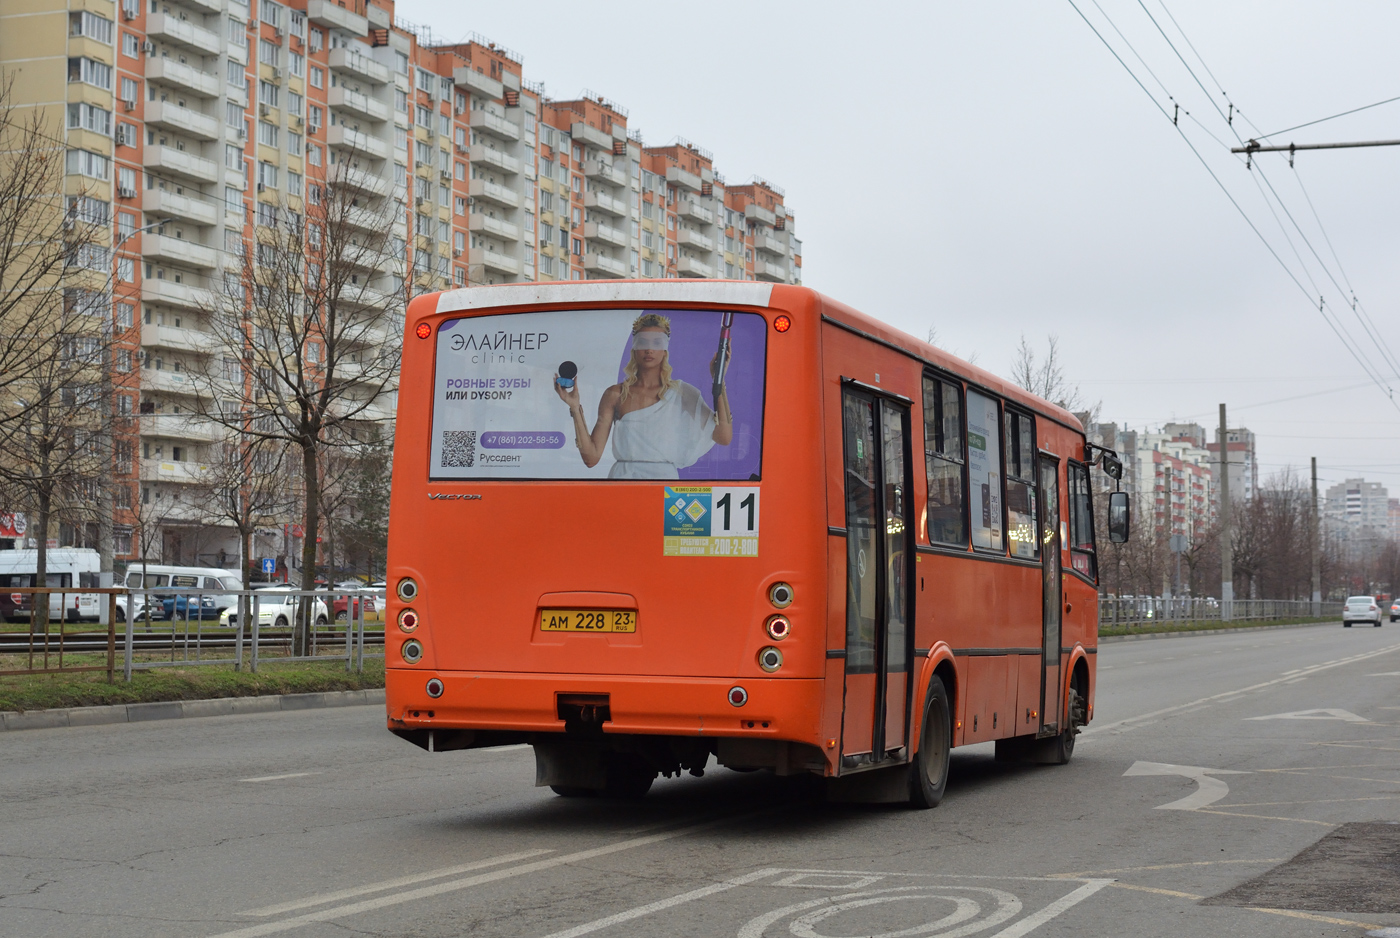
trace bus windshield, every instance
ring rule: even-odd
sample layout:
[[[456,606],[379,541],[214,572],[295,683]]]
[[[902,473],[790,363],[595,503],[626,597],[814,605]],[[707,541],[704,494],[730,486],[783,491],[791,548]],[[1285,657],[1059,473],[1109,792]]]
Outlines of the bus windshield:
[[[432,480],[475,479],[760,480],[767,328],[758,314],[702,310],[609,310],[591,309],[506,314],[444,321],[438,328],[429,475]]]

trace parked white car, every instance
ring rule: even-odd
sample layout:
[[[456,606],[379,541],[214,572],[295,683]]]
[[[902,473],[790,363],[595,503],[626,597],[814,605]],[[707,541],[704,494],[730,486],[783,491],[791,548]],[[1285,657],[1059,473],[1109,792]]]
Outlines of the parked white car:
[[[1343,623],[1345,627],[1351,627],[1354,622],[1370,622],[1375,627],[1382,627],[1382,613],[1375,597],[1371,596],[1354,596],[1347,599],[1343,612]]]
[[[282,628],[287,627],[295,620],[300,597],[293,595],[295,591],[288,587],[261,589],[257,590],[258,613],[259,625]],[[323,625],[329,623],[329,612],[324,602],[318,598],[313,600],[313,620],[316,625]],[[219,624],[226,627],[236,626],[238,617],[236,605],[220,613]],[[252,597],[248,600],[251,610]]]

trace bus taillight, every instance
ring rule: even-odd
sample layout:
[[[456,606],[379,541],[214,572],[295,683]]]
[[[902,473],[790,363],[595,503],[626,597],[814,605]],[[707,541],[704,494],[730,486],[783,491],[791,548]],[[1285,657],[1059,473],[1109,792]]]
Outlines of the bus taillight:
[[[444,691],[444,686],[442,681],[436,678],[428,680],[426,687],[426,691],[430,697],[435,698],[441,697]]]
[[[788,607],[794,601],[794,591],[790,584],[783,582],[777,582],[770,587],[768,595],[773,606],[780,609]]]
[[[401,647],[401,656],[406,663],[412,664],[416,663],[422,659],[424,651],[423,647],[419,641],[415,640],[410,640],[403,643]]]
[[[727,696],[730,703],[736,707],[741,707],[747,702],[748,696],[746,690],[741,686],[734,686],[729,691]]]
[[[791,625],[790,621],[786,616],[780,615],[774,615],[769,617],[765,624],[765,630],[769,637],[775,641],[781,641],[789,635],[791,630]]]
[[[397,589],[397,594],[400,599],[405,602],[412,602],[418,595],[419,589],[416,581],[411,578],[405,577],[398,582]]]
[[[771,646],[763,648],[759,653],[758,658],[759,666],[766,672],[772,673],[778,671],[781,667],[783,663],[783,656],[780,650]]]
[[[415,331],[418,338],[422,339],[426,339],[431,335],[432,329],[431,324],[424,322],[418,324]]]
[[[792,322],[789,316],[784,314],[776,317],[773,322],[773,327],[776,332],[781,333],[785,333],[791,328]]]
[[[403,609],[398,616],[398,624],[400,629],[404,632],[412,632],[418,627],[418,615],[413,609]]]

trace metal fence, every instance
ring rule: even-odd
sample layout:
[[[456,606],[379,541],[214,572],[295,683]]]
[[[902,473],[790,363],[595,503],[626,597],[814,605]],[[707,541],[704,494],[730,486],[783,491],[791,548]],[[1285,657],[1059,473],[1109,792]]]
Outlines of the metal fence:
[[[1212,598],[1189,597],[1105,596],[1099,599],[1099,627],[1142,627],[1164,622],[1174,623],[1220,621],[1224,618],[1220,601]],[[1234,599],[1231,604],[1230,621],[1340,618],[1344,604],[1340,602],[1322,602],[1316,604],[1309,600]]]
[[[111,682],[119,671],[128,683],[135,672],[169,667],[224,666],[256,672],[262,662],[344,662],[347,671],[362,671],[366,658],[383,658],[385,591],[366,589],[292,590],[288,589],[206,590],[194,588],[19,588],[8,590],[7,623],[0,625],[0,676],[103,670]],[[80,619],[81,609],[70,598],[98,596],[108,624]],[[50,615],[34,615],[39,596],[58,597],[57,607],[50,598]],[[298,654],[294,642],[297,624],[304,628],[306,641]],[[94,607],[90,600],[84,604],[89,613]]]

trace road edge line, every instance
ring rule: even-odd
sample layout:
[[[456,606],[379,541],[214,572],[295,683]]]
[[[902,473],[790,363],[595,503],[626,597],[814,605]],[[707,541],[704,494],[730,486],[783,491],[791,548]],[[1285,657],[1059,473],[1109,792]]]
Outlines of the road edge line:
[[[198,700],[147,702],[100,706],[0,712],[0,730],[11,731],[105,725],[159,720],[193,718],[383,704],[386,692],[382,687],[360,690],[218,698]]]

